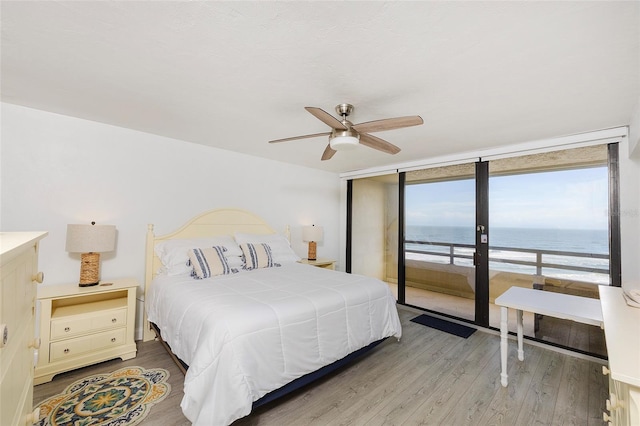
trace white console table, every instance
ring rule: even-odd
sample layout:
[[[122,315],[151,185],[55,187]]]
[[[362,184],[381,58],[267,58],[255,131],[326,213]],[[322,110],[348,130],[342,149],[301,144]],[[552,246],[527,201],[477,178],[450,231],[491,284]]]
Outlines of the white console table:
[[[598,326],[602,326],[603,318],[600,301],[596,299],[519,287],[512,287],[495,299],[495,304],[501,307],[501,320],[500,324],[501,342],[501,384],[506,387],[508,385],[507,364],[508,334],[508,308],[516,309],[517,317],[518,360],[524,361],[522,311],[526,311]]]

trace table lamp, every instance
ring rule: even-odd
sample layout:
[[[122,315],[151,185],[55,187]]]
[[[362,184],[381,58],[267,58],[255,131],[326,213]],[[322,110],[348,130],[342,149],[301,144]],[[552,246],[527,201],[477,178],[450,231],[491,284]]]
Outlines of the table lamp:
[[[316,243],[322,241],[323,235],[323,231],[322,227],[313,225],[311,226],[304,226],[302,230],[302,237],[304,242],[308,242],[308,260],[316,260],[316,250],[317,246]]]
[[[79,287],[87,287],[99,284],[100,253],[113,251],[115,247],[116,229],[114,225],[97,225],[91,221],[91,225],[75,224],[69,224],[67,227],[66,242],[66,251],[73,253],[81,253],[81,265]]]

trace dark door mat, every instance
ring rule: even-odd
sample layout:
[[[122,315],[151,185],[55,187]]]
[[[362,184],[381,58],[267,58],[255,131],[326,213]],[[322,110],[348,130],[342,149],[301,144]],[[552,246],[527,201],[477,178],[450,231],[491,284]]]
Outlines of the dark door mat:
[[[413,322],[423,325],[464,338],[467,338],[476,331],[476,329],[427,315],[423,314],[410,320]]]

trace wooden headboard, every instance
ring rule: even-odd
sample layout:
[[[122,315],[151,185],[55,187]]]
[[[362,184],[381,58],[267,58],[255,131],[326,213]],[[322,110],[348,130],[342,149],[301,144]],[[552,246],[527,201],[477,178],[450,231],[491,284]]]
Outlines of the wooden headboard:
[[[160,236],[155,236],[152,223],[148,225],[146,241],[145,288],[145,295],[147,294],[153,279],[162,265],[154,250],[156,244],[173,239],[184,239],[225,235],[233,236],[236,232],[258,234],[271,234],[276,233],[263,219],[249,212],[239,209],[215,209],[203,213],[191,219],[174,232]],[[143,341],[147,341],[156,338],[150,326],[145,312]],[[288,229],[285,237],[290,238]]]

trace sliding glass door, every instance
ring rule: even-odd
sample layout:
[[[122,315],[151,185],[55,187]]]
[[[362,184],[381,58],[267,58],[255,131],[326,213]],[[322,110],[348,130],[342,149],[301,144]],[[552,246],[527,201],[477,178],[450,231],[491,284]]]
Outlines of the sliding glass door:
[[[405,291],[405,304],[471,321],[475,320],[476,279],[474,266],[476,205],[475,176],[474,164],[461,165],[420,170],[406,173],[404,194],[405,234],[404,249]]]
[[[598,298],[598,285],[610,285],[609,226],[609,174],[607,145],[597,146],[493,161],[489,162],[489,212],[491,235],[489,249],[490,271],[489,293],[491,302],[510,287],[515,286],[594,298]],[[524,313],[525,336],[598,355],[606,355],[603,332],[599,328],[565,320]],[[499,309],[491,304],[490,325],[498,328],[500,319]],[[510,320],[510,329],[515,330],[515,317]]]
[[[499,328],[500,311],[494,304],[495,299],[512,286],[598,298],[597,285],[620,285],[620,250],[617,190],[617,143],[451,166],[431,168],[385,176],[350,181],[347,270],[379,278],[387,282],[396,294],[400,303],[485,326]],[[525,314],[525,335],[531,338],[600,356],[606,354],[602,330],[587,325]],[[510,329],[515,331],[515,316],[510,322]]]
[[[397,174],[369,178],[357,179],[350,182],[349,190],[351,202],[349,206],[352,220],[350,221],[351,231],[347,241],[351,249],[347,255],[351,257],[350,266],[348,260],[348,272],[371,276],[387,282],[397,297],[398,267],[399,203],[399,178]]]

